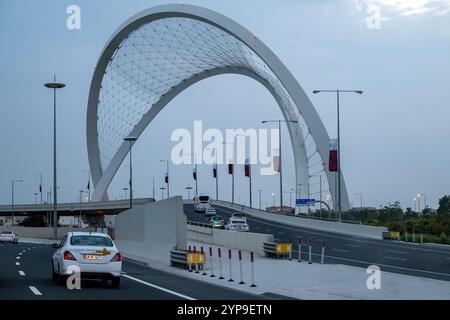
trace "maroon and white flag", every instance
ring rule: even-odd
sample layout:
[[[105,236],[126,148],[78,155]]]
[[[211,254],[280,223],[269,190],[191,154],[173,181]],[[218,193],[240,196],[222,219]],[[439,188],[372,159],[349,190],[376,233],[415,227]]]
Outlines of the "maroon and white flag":
[[[332,172],[337,172],[338,170],[338,143],[337,139],[330,139],[329,142],[329,162],[328,160],[329,167],[329,171]]]
[[[193,178],[196,182],[197,178],[197,171],[195,167],[193,170]]]
[[[216,178],[217,178],[217,164],[214,164],[213,167],[213,177]]]
[[[274,156],[273,159],[273,163],[274,171],[276,172],[280,172],[280,157],[278,156]]]
[[[228,173],[232,175],[234,170],[234,165],[232,164],[228,164]]]
[[[165,183],[168,184],[169,182],[169,177],[167,172],[166,171],[165,178]]]
[[[250,163],[249,159],[246,159],[245,162],[244,169],[244,173],[246,177],[250,177],[251,174]]]

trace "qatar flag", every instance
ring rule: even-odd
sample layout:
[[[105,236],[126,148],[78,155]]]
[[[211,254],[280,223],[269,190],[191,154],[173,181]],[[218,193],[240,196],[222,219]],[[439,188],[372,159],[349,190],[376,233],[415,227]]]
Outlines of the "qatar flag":
[[[197,178],[197,171],[195,167],[193,170],[193,178],[196,182]]]
[[[274,171],[276,172],[280,172],[280,157],[278,156],[274,156],[273,159],[273,163]]]
[[[217,164],[214,164],[213,167],[213,177],[216,178],[217,178]]]
[[[337,172],[338,170],[338,154],[337,139],[330,139],[329,142],[329,162],[328,160],[329,167],[329,171],[332,172]]]
[[[165,175],[165,183],[168,184],[169,182],[169,177],[167,172]]]
[[[250,164],[249,159],[246,159],[245,161],[244,172],[246,177],[250,177],[251,172],[250,169]]]
[[[229,174],[233,174],[234,166],[233,164],[228,164],[228,172]]]

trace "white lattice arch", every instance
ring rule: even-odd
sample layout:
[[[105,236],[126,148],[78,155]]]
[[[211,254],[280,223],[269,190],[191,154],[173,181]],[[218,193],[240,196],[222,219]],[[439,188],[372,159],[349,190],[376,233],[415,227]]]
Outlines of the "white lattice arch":
[[[128,135],[139,136],[156,116],[171,100],[188,87],[204,79],[221,74],[237,74],[253,78],[269,90],[279,106],[286,120],[298,120],[298,124],[290,123],[288,127],[294,153],[296,180],[302,196],[317,196],[318,177],[323,180],[322,194],[330,195],[334,207],[336,208],[335,177],[323,164],[327,160],[329,136],[311,102],[295,78],[271,50],[249,31],[229,18],[210,10],[192,5],[173,4],[154,7],[144,11],[128,19],[113,35],[102,52],[96,67],[91,84],[87,112],[87,140],[89,163],[95,189],[93,195],[94,200],[108,200],[107,189],[128,152],[128,145],[121,140]],[[342,207],[345,211],[350,206],[344,180],[341,179]]]

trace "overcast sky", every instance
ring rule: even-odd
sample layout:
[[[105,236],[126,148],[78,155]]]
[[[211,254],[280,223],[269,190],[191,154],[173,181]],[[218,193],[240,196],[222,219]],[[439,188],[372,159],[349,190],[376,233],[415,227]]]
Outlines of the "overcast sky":
[[[342,169],[346,179],[350,201],[359,206],[358,193],[363,193],[364,205],[377,206],[398,200],[405,207],[411,206],[413,196],[419,192],[427,194],[428,205],[435,207],[442,194],[450,194],[450,124],[450,1],[424,0],[381,0],[365,1],[341,0],[225,1],[205,0],[184,2],[200,5],[217,11],[233,19],[256,34],[284,62],[310,97],[331,137],[336,136],[335,96],[329,95],[312,95],[313,89],[334,88],[364,90],[364,95],[343,95],[341,113]],[[0,136],[1,159],[0,180],[0,203],[9,204],[11,200],[11,179],[24,179],[23,183],[16,185],[16,202],[33,204],[39,181],[38,173],[43,173],[45,193],[52,186],[52,95],[42,84],[52,80],[53,74],[68,85],[58,93],[58,178],[60,201],[76,201],[79,188],[86,188],[88,167],[85,131],[87,97],[94,66],[106,42],[120,24],[139,11],[168,1],[64,0],[2,0],[0,4],[0,35],[2,42],[0,53]],[[194,120],[203,120],[205,128],[262,128],[261,120],[282,117],[277,105],[272,97],[259,83],[241,76],[226,75],[198,83],[172,101],[147,129],[137,144],[134,153],[136,197],[151,196],[154,175],[159,198],[165,168],[158,160],[168,158],[174,143],[169,141],[171,132],[179,127],[192,130]],[[185,186],[193,184],[191,166],[171,166],[172,185],[171,194],[185,194]],[[256,190],[263,189],[263,202],[272,203],[271,192],[278,192],[278,176],[254,176],[254,203],[258,203]],[[127,184],[127,168],[121,167],[109,190],[110,199],[124,197],[123,189]],[[66,8],[73,3],[81,7],[81,30],[67,30],[66,25]],[[199,166],[199,187],[201,192],[215,195],[210,167]],[[285,189],[295,188],[292,151],[285,147]],[[236,179],[236,201],[248,202],[248,180],[240,172]],[[221,167],[221,198],[230,199],[230,178]],[[365,20],[378,11],[382,14],[379,26]],[[283,133],[284,142],[289,139],[286,128]]]

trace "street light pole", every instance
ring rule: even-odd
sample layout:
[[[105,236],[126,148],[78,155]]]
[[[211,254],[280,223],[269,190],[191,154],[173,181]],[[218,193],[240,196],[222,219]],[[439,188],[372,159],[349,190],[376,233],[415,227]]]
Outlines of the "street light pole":
[[[363,197],[362,193],[358,193],[355,195],[360,197],[360,210],[362,213],[363,205],[363,200],[362,196]]]
[[[166,162],[166,166],[167,182],[167,198],[171,197],[170,196],[169,181],[170,183],[169,178],[170,180],[169,171],[169,160],[160,160],[160,162]]]
[[[40,176],[40,183],[39,187],[40,195],[40,204],[43,204],[42,189],[42,179],[43,175],[39,173],[37,173],[35,174]]]
[[[192,187],[190,186],[185,187],[186,190],[188,190],[188,200],[190,200],[190,192],[192,189]]]
[[[262,190],[258,190],[259,194],[259,210],[261,210],[261,196]]]
[[[57,165],[56,142],[56,89],[60,89],[65,87],[65,84],[56,82],[56,76],[54,76],[54,82],[50,83],[46,83],[44,86],[53,90],[54,105],[53,106],[53,127],[54,131],[53,160],[53,217],[53,239],[57,239],[57,224],[58,219],[57,204]]]
[[[15,210],[14,205],[14,187],[15,183],[21,183],[24,181],[22,180],[12,180],[11,183],[11,188],[12,204],[11,208],[12,218],[12,225],[13,227],[15,223],[14,208]]]
[[[298,121],[294,120],[266,120],[262,121],[263,124],[272,122],[276,122],[278,123],[279,133],[279,159],[280,187],[280,211],[282,211],[283,203],[283,195],[282,176],[282,153],[281,134],[281,123],[298,123]]]
[[[132,180],[133,176],[132,175],[132,147],[133,143],[137,140],[137,137],[132,136],[128,136],[124,138],[124,142],[125,141],[129,142],[129,152],[130,168],[129,175],[130,175],[129,179],[129,183],[130,197],[129,196],[130,204],[130,209],[132,208],[133,202],[133,197]]]
[[[339,220],[340,222],[342,218],[342,214],[341,191],[341,156],[340,151],[341,153],[340,143],[341,139],[340,138],[340,93],[354,93],[361,94],[364,92],[361,90],[314,90],[313,93],[315,94],[323,92],[331,92],[336,93],[337,97],[337,124],[338,146],[338,164],[337,168],[338,178],[338,196],[337,194],[338,200],[338,212]]]

